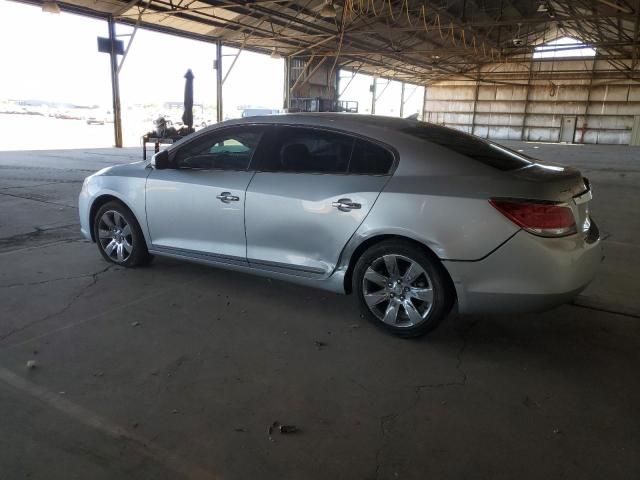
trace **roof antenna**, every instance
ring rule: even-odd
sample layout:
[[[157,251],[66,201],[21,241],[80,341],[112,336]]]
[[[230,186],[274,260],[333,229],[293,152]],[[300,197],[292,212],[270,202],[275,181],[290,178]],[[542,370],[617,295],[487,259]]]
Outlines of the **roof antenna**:
[[[411,120],[419,120],[419,115],[417,112],[410,115],[411,116],[406,117],[406,119]]]

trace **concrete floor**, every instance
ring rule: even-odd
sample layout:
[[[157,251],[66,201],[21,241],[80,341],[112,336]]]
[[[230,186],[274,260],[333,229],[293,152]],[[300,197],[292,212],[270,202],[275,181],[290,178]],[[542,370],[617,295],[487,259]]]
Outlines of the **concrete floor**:
[[[415,342],[393,338],[362,320],[353,299],[264,279],[159,258],[149,267],[129,271],[105,264],[94,245],[79,239],[76,200],[83,178],[98,168],[139,158],[139,150],[91,150],[0,153],[0,479],[350,479],[560,479],[640,479],[640,148],[508,143],[538,157],[580,166],[594,185],[593,213],[604,233],[606,258],[599,277],[573,304],[543,314],[464,317],[453,314],[433,335]],[[275,421],[299,426],[300,433],[269,437],[266,429]],[[29,359],[37,362],[36,369],[25,368]]]

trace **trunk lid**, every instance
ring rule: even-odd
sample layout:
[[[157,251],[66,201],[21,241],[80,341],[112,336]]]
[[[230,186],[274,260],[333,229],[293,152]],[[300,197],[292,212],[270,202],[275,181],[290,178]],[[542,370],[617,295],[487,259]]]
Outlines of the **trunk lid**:
[[[586,185],[580,171],[573,167],[539,163],[534,163],[529,166],[508,172],[512,176],[524,182],[530,183],[532,187],[542,195],[541,200],[566,201],[577,195],[582,194],[586,189]]]
[[[571,208],[575,219],[578,232],[587,232],[590,226],[589,213],[589,203],[592,198],[591,188],[588,179],[584,178],[579,170],[572,167],[536,162],[524,168],[509,172],[510,175],[529,185],[527,189],[534,195],[529,199],[551,201],[564,203]]]

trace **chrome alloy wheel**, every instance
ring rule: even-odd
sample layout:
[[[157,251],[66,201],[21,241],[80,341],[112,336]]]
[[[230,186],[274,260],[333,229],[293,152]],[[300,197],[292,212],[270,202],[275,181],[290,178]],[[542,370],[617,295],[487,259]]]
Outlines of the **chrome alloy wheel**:
[[[415,261],[402,255],[390,254],[374,260],[366,270],[362,282],[362,290],[365,301],[371,312],[381,321],[395,327],[414,327],[425,321],[433,305],[433,297],[432,282],[426,270]]]
[[[110,257],[114,262],[123,263],[127,261],[133,250],[133,243],[131,227],[120,213],[114,210],[108,210],[101,216],[98,226],[98,237],[102,248],[108,257]]]

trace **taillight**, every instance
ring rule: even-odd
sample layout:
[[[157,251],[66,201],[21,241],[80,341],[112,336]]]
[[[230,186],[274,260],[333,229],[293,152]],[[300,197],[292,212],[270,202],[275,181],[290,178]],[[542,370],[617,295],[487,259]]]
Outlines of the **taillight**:
[[[491,199],[490,204],[512,221],[519,226],[533,234],[548,237],[556,237],[569,235],[577,232],[575,220],[572,211],[568,206],[550,203],[545,203],[530,201]]]

